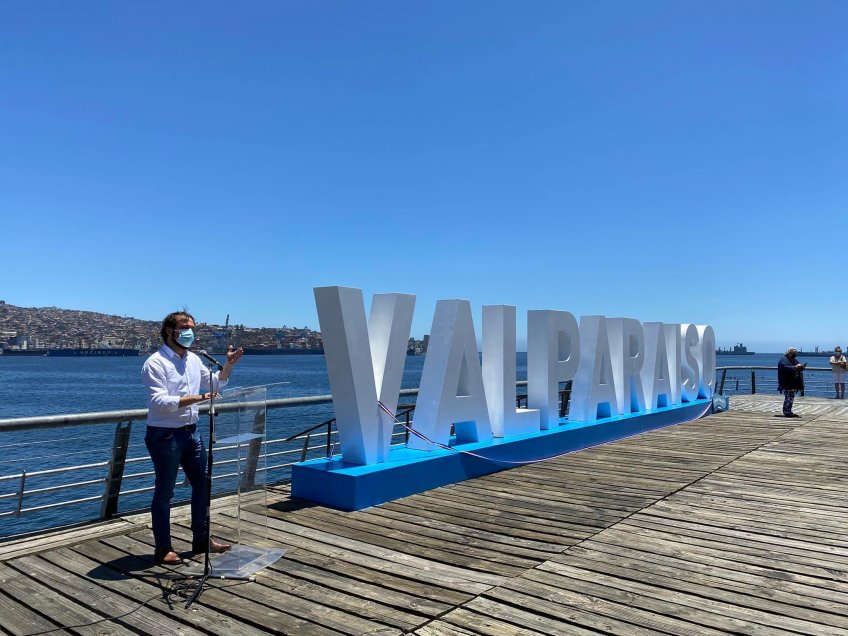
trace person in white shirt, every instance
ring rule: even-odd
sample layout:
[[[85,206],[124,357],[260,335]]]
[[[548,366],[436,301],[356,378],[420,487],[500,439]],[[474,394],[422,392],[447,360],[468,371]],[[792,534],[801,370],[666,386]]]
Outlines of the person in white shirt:
[[[160,564],[177,565],[183,561],[171,545],[170,520],[170,504],[176,481],[178,467],[182,466],[192,488],[191,505],[192,551],[205,553],[208,544],[211,552],[224,552],[232,546],[209,536],[205,523],[207,499],[206,486],[206,453],[203,439],[197,431],[199,404],[209,399],[226,385],[233,367],[241,358],[244,350],[229,348],[223,370],[213,373],[205,367],[200,358],[189,350],[194,340],[195,319],[186,311],[172,313],[164,318],[160,333],[164,344],[145,361],[142,370],[142,381],[147,391],[149,408],[145,441],[154,467],[155,485],[151,509],[152,524],[155,543],[154,559]]]
[[[832,369],[832,376],[835,388],[836,399],[844,399],[846,366],[848,368],[848,361],[842,353],[841,348],[837,345],[834,350],[834,355],[830,357],[830,362]]]

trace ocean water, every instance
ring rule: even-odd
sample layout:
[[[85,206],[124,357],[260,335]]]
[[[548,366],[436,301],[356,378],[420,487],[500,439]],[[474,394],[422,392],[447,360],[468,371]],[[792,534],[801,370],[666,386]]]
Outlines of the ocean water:
[[[146,396],[141,383],[141,367],[147,356],[118,358],[8,357],[0,356],[0,419],[19,417],[54,415],[64,413],[105,411],[146,408]],[[228,388],[253,386],[278,382],[290,382],[283,388],[278,389],[272,397],[294,397],[330,393],[324,357],[320,355],[285,355],[281,356],[244,356],[233,371]],[[419,378],[424,358],[409,356],[404,380],[411,383]]]

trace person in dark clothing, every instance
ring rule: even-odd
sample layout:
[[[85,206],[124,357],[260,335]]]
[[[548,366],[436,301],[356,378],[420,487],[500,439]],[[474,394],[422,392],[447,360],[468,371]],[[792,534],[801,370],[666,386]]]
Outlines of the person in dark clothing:
[[[800,390],[803,391],[803,370],[806,366],[806,363],[802,364],[797,361],[797,349],[791,346],[785,353],[778,363],[778,390],[784,394],[783,413],[784,417],[801,417],[791,411],[792,410],[796,391]]]

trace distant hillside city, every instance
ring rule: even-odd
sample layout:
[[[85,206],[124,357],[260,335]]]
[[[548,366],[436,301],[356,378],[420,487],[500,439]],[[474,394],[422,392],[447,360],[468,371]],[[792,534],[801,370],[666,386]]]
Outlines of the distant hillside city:
[[[161,345],[160,322],[87,311],[63,309],[55,307],[28,308],[13,306],[0,299],[0,351],[12,354],[27,352],[33,353],[64,350],[100,351],[111,349],[136,350],[141,353],[153,351]],[[242,324],[230,325],[228,316],[224,325],[199,322],[195,328],[197,348],[218,353],[226,351],[228,345],[241,346],[249,353],[323,353],[323,344],[320,332],[304,327],[248,327]],[[423,341],[409,339],[408,354],[424,354],[427,336]]]

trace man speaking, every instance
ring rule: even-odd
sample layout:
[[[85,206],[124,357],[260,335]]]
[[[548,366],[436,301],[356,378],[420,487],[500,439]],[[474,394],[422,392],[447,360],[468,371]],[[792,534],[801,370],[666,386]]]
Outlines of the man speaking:
[[[188,350],[194,340],[195,319],[186,311],[172,313],[164,318],[160,333],[164,344],[145,361],[142,371],[142,380],[148,395],[148,415],[145,442],[153,463],[155,475],[155,487],[151,507],[152,524],[155,543],[155,559],[158,564],[177,565],[183,561],[171,545],[170,520],[170,505],[176,481],[178,466],[182,466],[192,488],[191,505],[192,550],[196,553],[205,552],[208,543],[211,552],[218,553],[228,550],[231,546],[210,537],[205,526],[207,496],[206,489],[206,463],[204,442],[197,430],[198,406],[226,385],[233,366],[240,360],[244,350],[230,347],[226,355],[227,360],[220,372],[210,373],[197,355]]]

